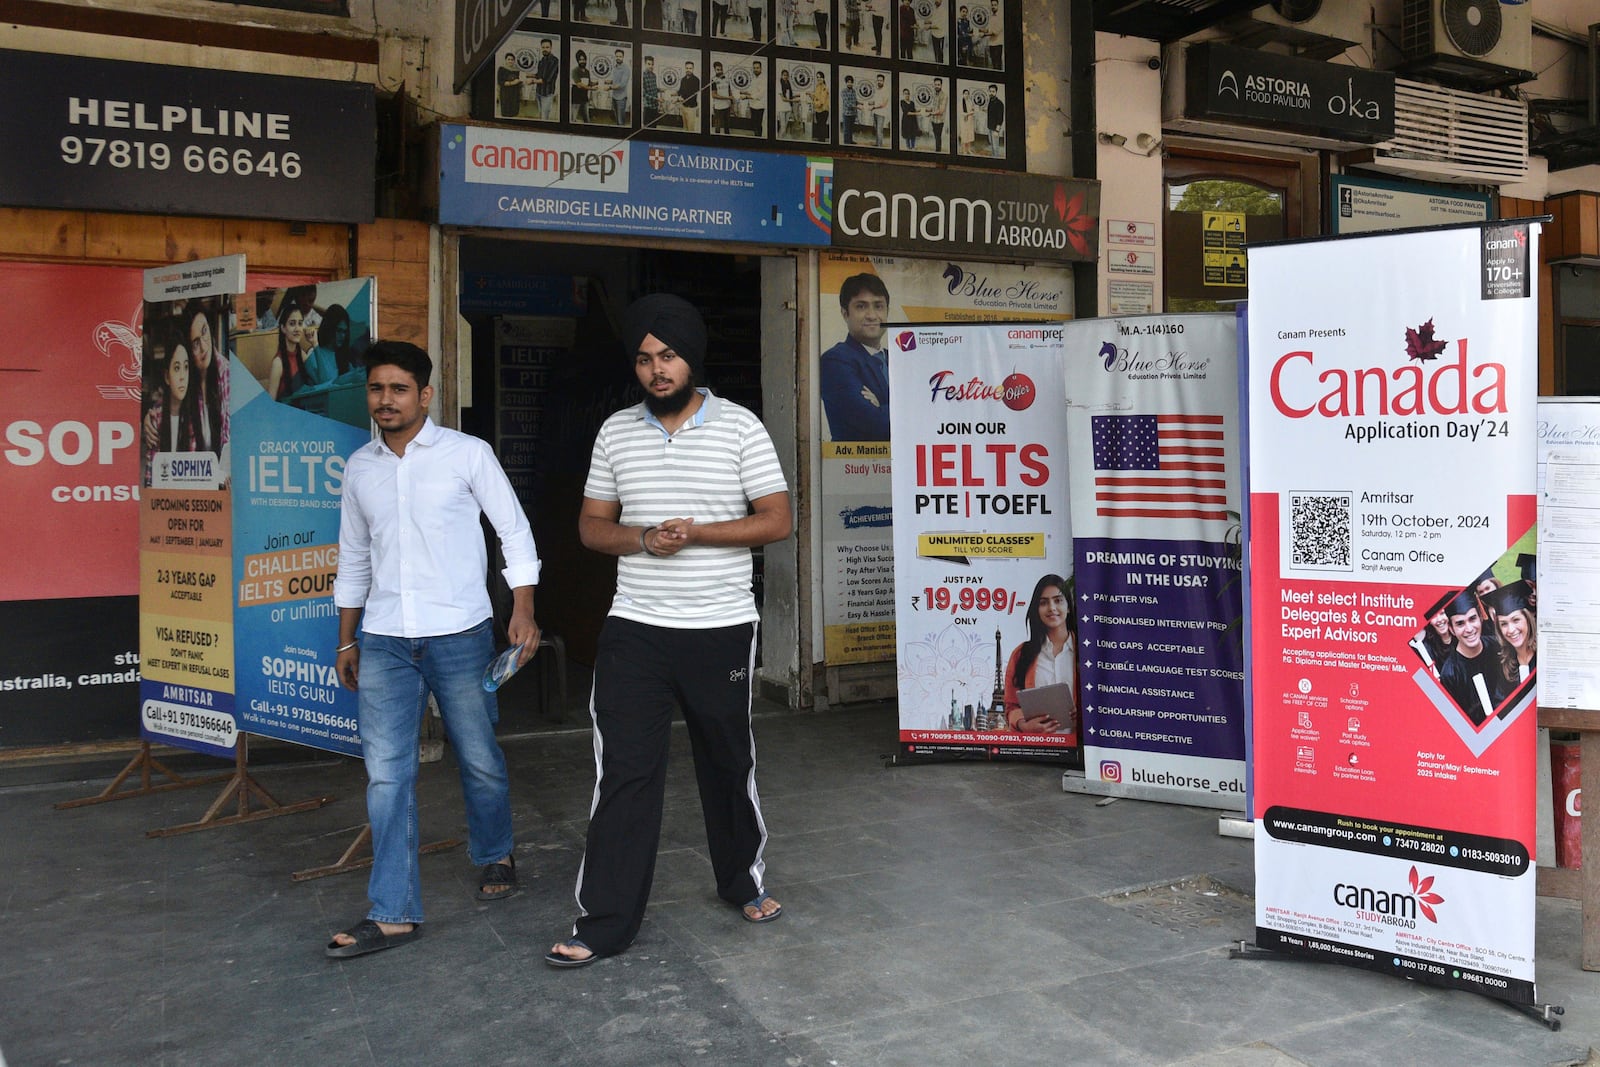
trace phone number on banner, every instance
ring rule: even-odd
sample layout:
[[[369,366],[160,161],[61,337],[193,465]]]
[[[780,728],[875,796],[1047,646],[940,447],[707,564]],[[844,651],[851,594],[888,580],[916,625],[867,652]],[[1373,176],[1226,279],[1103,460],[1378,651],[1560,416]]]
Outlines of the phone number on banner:
[[[259,174],[293,180],[302,176],[302,162],[298,152],[257,151],[244,147],[230,149],[220,146],[182,145],[175,149],[164,142],[86,137],[67,135],[60,140],[61,161],[70,165],[107,166],[117,169],[125,169],[166,171],[173,165],[175,158],[189,172],[244,176]]]

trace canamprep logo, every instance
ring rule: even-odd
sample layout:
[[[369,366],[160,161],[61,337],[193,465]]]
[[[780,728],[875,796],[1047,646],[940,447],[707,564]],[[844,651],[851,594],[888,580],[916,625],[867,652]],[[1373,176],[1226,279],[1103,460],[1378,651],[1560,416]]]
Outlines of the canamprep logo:
[[[1389,370],[1381,366],[1319,369],[1315,352],[1309,348],[1287,352],[1276,360],[1270,373],[1270,394],[1275,407],[1288,418],[1304,418],[1315,413],[1330,418],[1375,415],[1420,416],[1424,415],[1507,414],[1506,370],[1502,362],[1488,361],[1474,364],[1469,361],[1467,338],[1455,339],[1455,359],[1435,364],[1451,347],[1449,342],[1436,338],[1432,317],[1417,327],[1404,328],[1406,362]],[[1318,331],[1280,331],[1278,339],[1290,339]]]
[[[1391,891],[1346,883],[1336,884],[1333,888],[1333,899],[1336,904],[1357,911],[1357,918],[1386,925],[1414,928],[1419,913],[1431,923],[1439,921],[1433,907],[1444,903],[1445,898],[1433,890],[1435,876],[1420,876],[1416,866],[1411,866],[1408,878],[1409,890]]]
[[[628,146],[592,138],[532,135],[519,131],[470,126],[467,132],[464,181],[474,183],[621,193],[628,192]]]

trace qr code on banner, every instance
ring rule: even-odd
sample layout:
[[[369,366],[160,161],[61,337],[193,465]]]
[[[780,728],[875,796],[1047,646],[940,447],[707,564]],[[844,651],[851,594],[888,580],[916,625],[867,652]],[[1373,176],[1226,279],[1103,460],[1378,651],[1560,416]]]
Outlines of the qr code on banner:
[[[1351,571],[1351,516],[1352,494],[1348,492],[1290,492],[1291,566],[1299,568]]]

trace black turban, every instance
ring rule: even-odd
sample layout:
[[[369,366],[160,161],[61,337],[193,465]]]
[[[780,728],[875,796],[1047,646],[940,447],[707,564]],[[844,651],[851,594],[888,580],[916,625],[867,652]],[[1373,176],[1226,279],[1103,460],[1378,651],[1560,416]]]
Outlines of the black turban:
[[[703,382],[706,350],[706,329],[699,311],[683,298],[669,294],[653,294],[634,301],[623,313],[623,340],[629,360],[635,357],[645,336],[652,335],[667,345],[690,366],[697,382]]]

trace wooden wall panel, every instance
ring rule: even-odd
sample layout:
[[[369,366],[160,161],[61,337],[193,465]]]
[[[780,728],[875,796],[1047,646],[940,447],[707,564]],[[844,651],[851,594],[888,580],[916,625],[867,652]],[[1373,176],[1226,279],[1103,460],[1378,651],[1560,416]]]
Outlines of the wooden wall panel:
[[[1600,195],[1593,193],[1577,193],[1573,195],[1577,202],[1579,220],[1578,225],[1579,254],[1591,258],[1600,256]]]
[[[1546,201],[1547,210],[1555,217],[1547,247],[1549,258],[1600,257],[1600,193],[1575,191],[1553,197]]]
[[[253,220],[227,220],[224,244],[226,253],[243,252],[247,258],[247,265],[256,269],[301,270],[337,277],[349,276],[349,227],[336,224],[305,224],[303,234],[294,233],[290,223],[276,221]]]
[[[427,223],[381,219],[372,224],[359,227],[357,235],[358,259],[355,273],[377,278],[379,334],[384,339],[407,340],[427,349],[429,342],[429,241],[430,227]]]
[[[46,211],[12,208],[0,208],[0,255],[11,258],[48,260],[63,259],[82,259],[84,255],[84,213],[71,211]]]
[[[221,220],[196,218],[87,213],[85,217],[85,256],[91,260],[136,263],[170,264],[219,255],[223,244],[223,225]]]
[[[0,257],[46,261],[84,261],[145,267],[244,252],[249,269],[306,272],[333,278],[349,275],[349,227],[336,224],[305,225],[305,234],[292,233],[290,223],[252,220],[231,220],[24,209],[0,209]]]
[[[1537,265],[1538,281],[1538,300],[1539,304],[1537,329],[1538,365],[1538,389],[1540,397],[1555,395],[1557,387],[1555,359],[1554,302],[1554,268],[1546,262]]]

